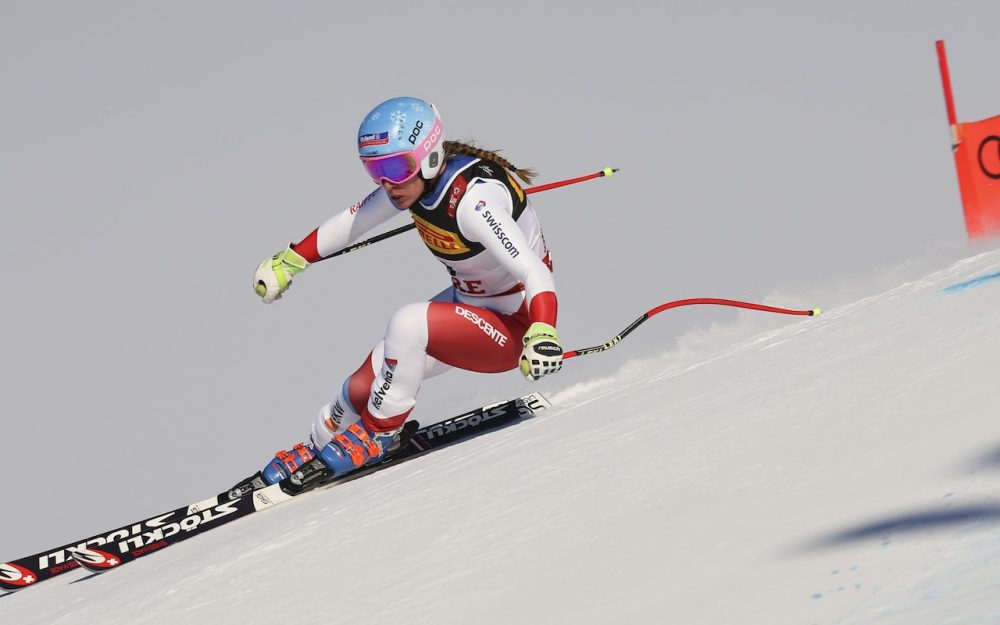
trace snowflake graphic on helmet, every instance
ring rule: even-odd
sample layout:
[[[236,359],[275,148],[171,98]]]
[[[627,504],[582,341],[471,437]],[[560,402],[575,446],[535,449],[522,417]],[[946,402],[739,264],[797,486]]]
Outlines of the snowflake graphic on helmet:
[[[390,118],[393,123],[393,127],[392,131],[397,139],[402,139],[404,126],[407,118],[407,114],[399,110],[396,110],[390,116]]]
[[[405,182],[417,174],[421,174],[430,181],[444,166],[443,136],[440,116],[433,104],[417,98],[407,97],[396,97],[381,103],[369,112],[359,128],[357,137],[358,153],[372,181],[388,180],[395,183]]]

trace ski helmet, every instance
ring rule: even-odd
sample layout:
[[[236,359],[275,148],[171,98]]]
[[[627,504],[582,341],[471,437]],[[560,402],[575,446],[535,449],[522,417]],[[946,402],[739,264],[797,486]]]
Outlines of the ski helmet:
[[[433,104],[414,97],[398,97],[384,101],[367,114],[359,127],[358,136],[358,148],[359,156],[366,170],[373,180],[379,183],[384,180],[394,183],[407,182],[419,173],[426,179],[432,179],[439,173],[444,163],[442,125],[439,113]]]

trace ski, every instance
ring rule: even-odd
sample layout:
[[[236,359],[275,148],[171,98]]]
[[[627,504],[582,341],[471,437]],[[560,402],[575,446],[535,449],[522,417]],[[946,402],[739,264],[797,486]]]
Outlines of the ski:
[[[103,572],[258,511],[274,507],[289,500],[304,491],[284,481],[230,500],[229,490],[210,498],[106,532],[23,558],[0,564],[0,589],[11,591],[19,590],[81,567],[94,572]],[[512,424],[549,407],[549,402],[540,394],[534,393],[514,399],[484,406],[446,420],[423,427],[409,425],[408,430],[413,433],[395,450],[390,452],[382,462],[342,476],[325,475],[317,489],[352,480],[479,434]]]

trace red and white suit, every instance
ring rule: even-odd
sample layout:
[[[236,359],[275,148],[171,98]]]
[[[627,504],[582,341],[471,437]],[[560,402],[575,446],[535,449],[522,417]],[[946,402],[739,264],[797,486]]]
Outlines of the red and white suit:
[[[384,339],[376,345],[364,363],[344,383],[336,399],[322,409],[310,432],[314,448],[321,449],[336,435],[360,418],[371,431],[389,431],[400,427],[414,407],[421,382],[453,367],[487,373],[505,372],[518,366],[524,332],[535,321],[556,325],[557,303],[549,255],[536,214],[521,188],[500,164],[468,156],[451,158],[431,189],[409,211],[426,246],[447,268],[453,284],[431,300],[402,306],[390,319]],[[401,211],[381,187],[357,204],[328,220],[293,248],[309,262],[316,262],[345,247]]]

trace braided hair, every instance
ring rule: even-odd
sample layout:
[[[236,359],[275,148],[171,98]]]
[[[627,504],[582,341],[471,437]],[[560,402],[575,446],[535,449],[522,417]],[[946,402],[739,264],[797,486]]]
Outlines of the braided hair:
[[[455,141],[444,141],[445,161],[455,155],[466,155],[496,162],[506,169],[510,173],[517,175],[524,183],[530,185],[538,174],[533,168],[519,168],[515,166],[495,151],[485,149],[478,147],[473,144]]]

